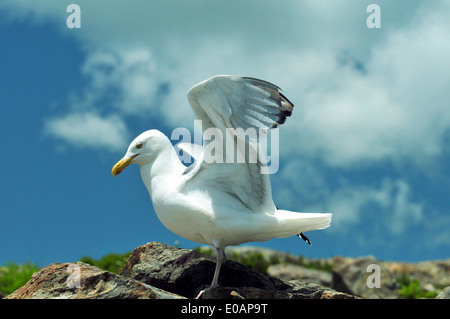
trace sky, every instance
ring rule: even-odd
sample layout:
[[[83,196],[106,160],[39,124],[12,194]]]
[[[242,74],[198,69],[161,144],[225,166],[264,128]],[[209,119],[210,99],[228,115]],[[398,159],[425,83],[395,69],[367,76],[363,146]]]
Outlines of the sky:
[[[190,249],[198,245],[172,233],[162,225],[155,214],[136,165],[132,165],[116,178],[111,177],[111,168],[120,159],[135,136],[149,129],[158,129],[170,137],[173,129],[183,127],[193,131],[194,117],[185,95],[194,84],[218,74],[229,74],[259,78],[277,84],[295,106],[293,114],[279,130],[279,171],[271,176],[274,202],[279,208],[302,212],[332,212],[333,220],[330,228],[307,233],[312,247],[295,237],[250,244],[314,258],[371,255],[383,260],[414,261],[450,258],[450,40],[450,4],[447,0],[417,1],[286,0],[282,1],[212,1],[208,0],[174,1],[0,0],[0,126],[2,175],[0,179],[0,263],[31,261],[43,267],[54,262],[73,262],[86,255],[97,258],[112,252],[124,253],[153,240]],[[67,9],[70,4],[77,4],[81,11],[80,20],[72,20],[73,11]],[[373,3],[378,5],[379,15],[366,8]],[[80,21],[80,28],[68,28],[75,21]],[[370,22],[379,22],[379,27],[369,28]]]

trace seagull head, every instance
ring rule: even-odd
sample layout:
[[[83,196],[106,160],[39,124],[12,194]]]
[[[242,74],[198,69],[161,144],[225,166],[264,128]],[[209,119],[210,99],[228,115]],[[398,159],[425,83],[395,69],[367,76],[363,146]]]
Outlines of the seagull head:
[[[114,165],[111,172],[114,177],[119,174],[128,166],[133,163],[140,165],[140,166],[152,163],[161,152],[161,151],[167,147],[167,138],[164,134],[157,130],[150,130],[141,134],[132,141],[128,148],[126,153],[124,157]]]

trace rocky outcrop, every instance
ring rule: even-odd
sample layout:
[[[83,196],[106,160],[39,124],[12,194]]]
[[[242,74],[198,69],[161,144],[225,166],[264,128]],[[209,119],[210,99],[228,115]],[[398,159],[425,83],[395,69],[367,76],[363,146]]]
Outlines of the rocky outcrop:
[[[152,242],[135,249],[122,269],[119,275],[105,271],[93,266],[79,262],[75,263],[52,264],[35,273],[27,284],[5,298],[8,299],[113,299],[117,298],[124,299],[169,299],[192,298],[196,296],[201,289],[207,288],[211,281],[214,272],[215,264],[214,258],[195,251],[177,248],[156,242]],[[203,295],[204,299],[328,299],[358,298],[348,294],[339,292],[325,287],[299,281],[285,281],[270,276],[255,272],[234,261],[227,261],[222,267],[220,278],[221,287],[213,289],[206,289]]]
[[[331,273],[320,270],[308,268],[300,265],[290,264],[276,264],[268,267],[267,271],[269,275],[285,280],[298,280],[316,284],[327,287],[332,287],[332,277]]]
[[[406,298],[398,293],[402,287],[401,282],[406,280],[410,282],[417,281],[420,283],[420,289],[426,292],[439,292],[446,286],[450,285],[450,260],[420,262],[418,263],[406,263],[382,261],[372,257],[344,258],[342,257],[335,257],[330,261],[333,265],[332,280],[331,287],[336,290],[359,296],[364,298],[375,299],[391,299]],[[367,285],[368,277],[372,275],[373,270],[370,269],[369,265],[375,265],[379,267],[380,281],[379,288]]]
[[[222,287],[211,289],[207,289],[202,298],[209,299],[359,299],[358,297],[313,284],[307,283],[300,281],[290,281],[286,283],[290,286],[284,290],[268,290],[252,287],[244,287],[238,288],[226,287]]]
[[[445,288],[439,293],[439,295],[435,298],[438,299],[450,299],[450,286],[449,286]]]
[[[338,257],[315,259],[307,258],[280,251],[263,248],[247,246],[231,247],[228,254],[232,259],[235,253],[241,259],[251,259],[255,256],[262,255],[264,260],[270,265],[266,271],[269,275],[288,281],[293,279],[313,283],[339,291],[344,292],[364,298],[377,299],[387,299],[410,298],[399,293],[405,281],[418,281],[422,292],[432,292],[431,296],[440,293],[444,287],[450,286],[450,259],[418,262],[417,263],[386,261],[380,260],[372,256],[364,257]],[[370,265],[378,265],[380,272],[380,288],[369,286],[367,281],[374,271],[367,268]]]
[[[450,286],[450,259],[445,260],[426,261],[416,263],[394,262],[381,262],[390,272],[396,276],[407,276],[413,280],[419,280],[424,287],[433,290],[443,286]]]
[[[152,242],[135,249],[119,274],[159,288],[179,294],[188,298],[194,298],[201,290],[207,288],[210,284],[215,270],[215,259],[199,252],[176,248],[156,242]],[[213,289],[207,289],[202,298],[235,299],[319,299],[324,298],[331,299],[354,298],[356,297],[317,285],[296,281],[286,281],[270,276],[255,272],[236,262],[229,260],[222,265],[219,281],[220,287]]]
[[[398,298],[398,291],[401,287],[401,286],[393,275],[385,266],[373,257],[363,257],[365,258],[348,259],[344,259],[337,264],[332,273],[332,278],[331,287],[334,287],[336,290],[359,296],[364,298],[375,299],[381,298],[390,299]],[[375,271],[375,268],[371,268],[371,264],[377,266],[379,271],[379,284],[368,285],[368,280],[371,281],[369,277],[373,275]]]
[[[119,274],[147,284],[191,298],[196,296],[203,289],[209,286],[212,280],[215,268],[215,258],[203,254],[197,251],[192,251],[185,249],[180,249],[156,242],[152,242],[135,249]],[[221,287],[253,287],[268,291],[286,290],[290,286],[281,280],[252,271],[239,263],[228,260],[222,266],[220,274],[219,283]]]
[[[8,299],[176,299],[182,297],[142,283],[138,281],[111,273],[90,265],[79,262],[75,263],[54,263],[34,274],[29,282],[5,298]]]
[[[378,298],[389,299],[406,297],[399,294],[401,287],[401,278],[420,281],[420,289],[433,292],[440,299],[450,299],[449,287],[450,283],[450,260],[415,263],[402,263],[381,261],[373,257],[364,257],[352,258],[336,257],[324,260],[314,260],[276,251],[251,247],[232,248],[227,253],[230,258],[239,256],[238,260],[259,260],[260,264],[254,268],[262,270],[256,272],[235,261],[229,260],[222,265],[219,281],[220,288],[207,289],[211,282],[215,267],[215,258],[197,251],[177,248],[156,242],[152,242],[136,248],[132,253],[118,275],[81,262],[72,263],[52,264],[35,273],[29,282],[5,298],[10,299],[116,299],[179,299],[194,298],[203,289],[202,299],[339,299]],[[379,271],[379,287],[370,286],[372,271],[369,265],[375,265]],[[313,265],[320,269],[310,269]]]

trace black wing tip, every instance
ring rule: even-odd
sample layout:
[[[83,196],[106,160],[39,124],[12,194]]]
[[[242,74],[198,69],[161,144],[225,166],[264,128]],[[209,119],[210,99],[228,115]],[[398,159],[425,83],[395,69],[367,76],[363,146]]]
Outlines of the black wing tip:
[[[259,84],[272,89],[276,89],[280,91],[281,91],[281,88],[274,84],[270,82],[256,78],[252,77],[240,77],[243,79],[252,82],[257,85]]]
[[[279,93],[279,94],[281,98],[282,106],[283,106],[287,109],[286,110],[292,111],[294,107],[294,104],[288,99],[287,98],[287,97],[280,92]],[[286,103],[283,103],[284,102]]]
[[[275,122],[271,128],[275,128],[279,125],[285,124],[287,117],[290,117],[292,113],[292,111],[285,111],[283,110],[276,114],[276,115],[278,118],[276,122]]]
[[[311,241],[302,233],[298,233],[300,234],[297,234],[297,236],[304,240],[304,241],[310,245],[312,245]]]
[[[271,94],[270,99],[276,102],[278,106],[273,108],[279,112],[277,113],[271,113],[277,117],[277,121],[272,124],[271,129],[276,128],[280,125],[284,124],[287,117],[290,117],[294,108],[294,104],[281,92],[281,88],[274,84],[270,82],[256,78],[250,77],[240,77],[243,79],[250,82],[250,84],[260,88],[267,91]]]
[[[290,117],[292,113],[292,111],[287,110],[283,110],[281,111],[276,115],[279,116],[281,118],[283,118]]]

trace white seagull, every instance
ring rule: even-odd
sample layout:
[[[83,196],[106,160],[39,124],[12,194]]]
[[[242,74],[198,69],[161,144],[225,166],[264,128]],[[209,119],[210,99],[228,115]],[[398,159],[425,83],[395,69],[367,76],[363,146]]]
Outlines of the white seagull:
[[[323,213],[300,213],[278,209],[273,202],[269,175],[261,173],[267,164],[257,139],[242,137],[238,133],[233,141],[238,150],[246,154],[247,160],[243,163],[230,163],[226,161],[211,161],[206,159],[211,149],[207,150],[208,142],[204,141],[203,146],[193,146],[180,145],[180,147],[194,158],[195,162],[188,167],[183,165],[169,139],[158,130],[150,130],[141,134],[132,141],[124,157],[112,169],[112,176],[120,174],[131,162],[139,165],[142,179],[150,195],[155,212],[163,225],[176,234],[191,241],[211,245],[217,249],[217,261],[211,287],[217,287],[221,265],[226,259],[224,251],[226,246],[297,235],[310,243],[303,232],[329,227],[331,220],[331,214]],[[210,128],[214,128],[221,132],[224,139],[231,130],[239,128],[270,129],[282,124],[293,110],[293,105],[281,92],[280,88],[268,82],[254,78],[223,75],[217,75],[194,86],[188,91],[188,100],[197,120],[201,120],[203,133]],[[256,160],[248,160],[249,150],[256,150]],[[214,150],[222,156],[226,157],[226,150]],[[246,146],[244,151],[238,147],[239,143]]]

